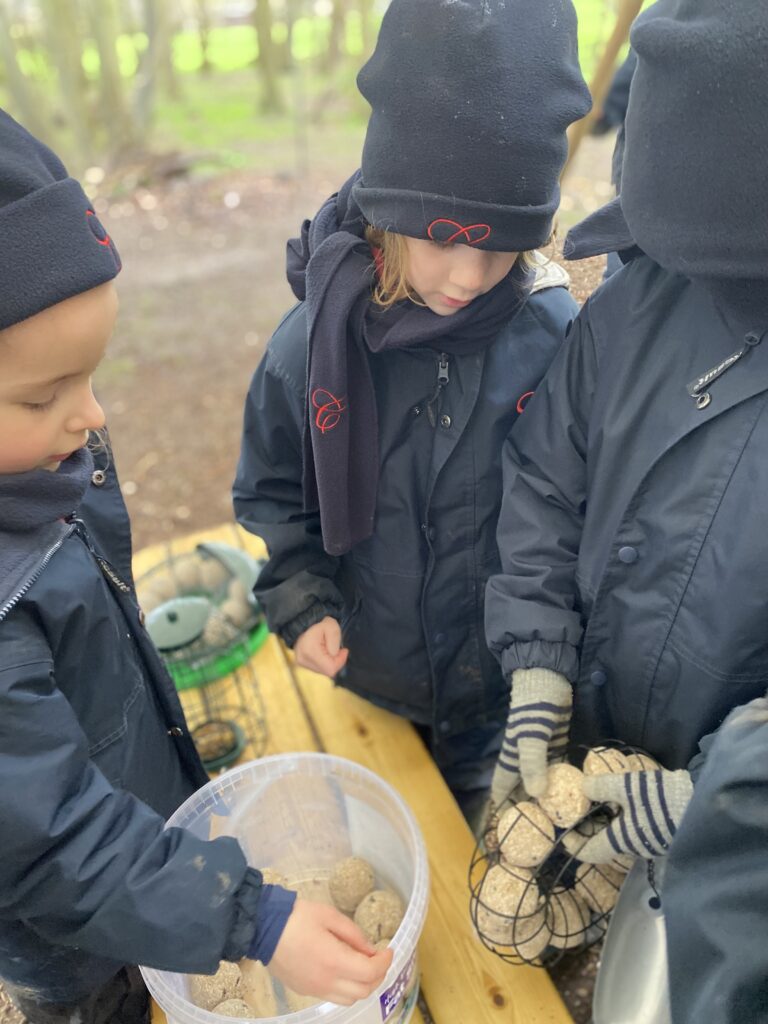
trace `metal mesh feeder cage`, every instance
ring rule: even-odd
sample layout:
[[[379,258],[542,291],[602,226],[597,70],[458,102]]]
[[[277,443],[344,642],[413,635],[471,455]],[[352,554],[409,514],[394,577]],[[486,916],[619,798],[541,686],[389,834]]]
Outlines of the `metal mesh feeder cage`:
[[[252,656],[265,642],[269,631],[252,590],[262,564],[239,548],[214,542],[199,544],[195,550],[167,558],[138,581],[139,600],[147,613],[147,628],[173,679],[183,705],[190,732],[207,771],[219,771],[238,760],[247,750],[250,757],[259,757],[266,747],[267,731],[264,709]]]
[[[587,750],[582,770],[565,763],[550,765],[547,793],[532,801],[520,786],[488,821],[485,832],[475,849],[469,869],[470,911],[476,931],[484,945],[506,962],[551,967],[567,954],[579,954],[604,936],[625,877],[635,859],[620,854],[609,864],[595,865],[579,861],[579,851],[586,841],[607,825],[618,812],[612,805],[591,803],[580,790],[583,774],[613,773],[659,767],[647,754],[619,745],[605,746]]]

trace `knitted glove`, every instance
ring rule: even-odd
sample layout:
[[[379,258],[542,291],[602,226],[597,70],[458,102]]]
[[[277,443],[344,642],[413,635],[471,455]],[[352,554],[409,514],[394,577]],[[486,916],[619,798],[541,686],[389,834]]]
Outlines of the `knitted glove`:
[[[548,761],[563,756],[567,746],[572,704],[572,688],[567,679],[559,673],[547,669],[534,668],[515,670],[512,675],[511,698],[504,740],[491,784],[491,802],[497,809],[506,802],[522,777],[525,788],[530,796],[539,796],[546,790]]]
[[[578,853],[578,859],[584,862],[599,864],[608,863],[619,854],[629,854],[649,859],[666,853],[692,795],[693,785],[689,771],[648,770],[583,777],[583,792],[593,801],[618,803],[621,808],[619,815],[606,827],[582,846]]]

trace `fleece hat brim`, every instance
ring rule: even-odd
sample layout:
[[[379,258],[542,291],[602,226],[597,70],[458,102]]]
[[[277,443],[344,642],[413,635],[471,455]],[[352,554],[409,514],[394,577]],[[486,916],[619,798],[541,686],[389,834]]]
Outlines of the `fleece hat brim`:
[[[57,157],[4,112],[0,111],[0,330],[30,317],[55,304],[113,279],[121,269],[119,254],[79,183],[69,176]]]
[[[559,201],[559,194],[543,204],[512,209],[456,197],[404,190],[371,188],[360,185],[354,189],[354,196],[367,222],[382,230],[443,243],[455,242],[468,244],[478,248],[512,252],[533,249],[547,242],[552,230],[552,220]]]

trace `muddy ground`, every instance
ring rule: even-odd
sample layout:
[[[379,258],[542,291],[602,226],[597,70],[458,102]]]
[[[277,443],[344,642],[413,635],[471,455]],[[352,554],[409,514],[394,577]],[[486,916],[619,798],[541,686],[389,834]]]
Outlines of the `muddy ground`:
[[[149,180],[138,187],[130,176],[110,185],[111,193],[97,197],[97,209],[120,248],[124,269],[118,280],[121,303],[119,326],[97,379],[97,389],[106,411],[116,458],[138,548],[231,519],[230,490],[238,453],[242,408],[249,381],[273,328],[294,301],[284,277],[285,242],[355,168],[361,138],[348,130],[335,134],[328,130],[303,142],[300,154],[286,150],[260,154],[263,171],[239,171],[200,177],[186,174]],[[560,231],[604,203],[611,196],[608,173],[612,140],[587,138],[563,190]],[[596,964],[595,950],[578,959],[567,959],[552,973],[577,1024],[588,1024]],[[567,266],[575,298],[581,303],[600,281],[605,260],[598,258]],[[23,1024],[23,1019],[11,1008],[0,986],[0,1024]]]

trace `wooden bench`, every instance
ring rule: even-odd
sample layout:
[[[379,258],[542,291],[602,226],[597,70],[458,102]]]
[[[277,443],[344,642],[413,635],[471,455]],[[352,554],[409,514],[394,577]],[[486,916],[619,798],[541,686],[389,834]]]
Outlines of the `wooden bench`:
[[[408,803],[422,830],[429,856],[431,891],[429,910],[419,946],[422,1000],[412,1019],[415,1024],[424,1024],[430,1018],[437,1024],[573,1024],[547,973],[538,968],[506,965],[482,946],[475,936],[468,911],[467,873],[475,841],[450,793],[418,735],[409,723],[332,684],[330,680],[296,667],[289,651],[272,635],[252,659],[268,726],[266,753],[320,750],[350,759],[375,771],[395,788]],[[168,556],[190,550],[201,540],[216,540],[244,547],[257,557],[264,554],[263,543],[231,524],[140,551],[133,560],[137,579]],[[165,1024],[165,1017],[155,1005],[152,1024]]]

